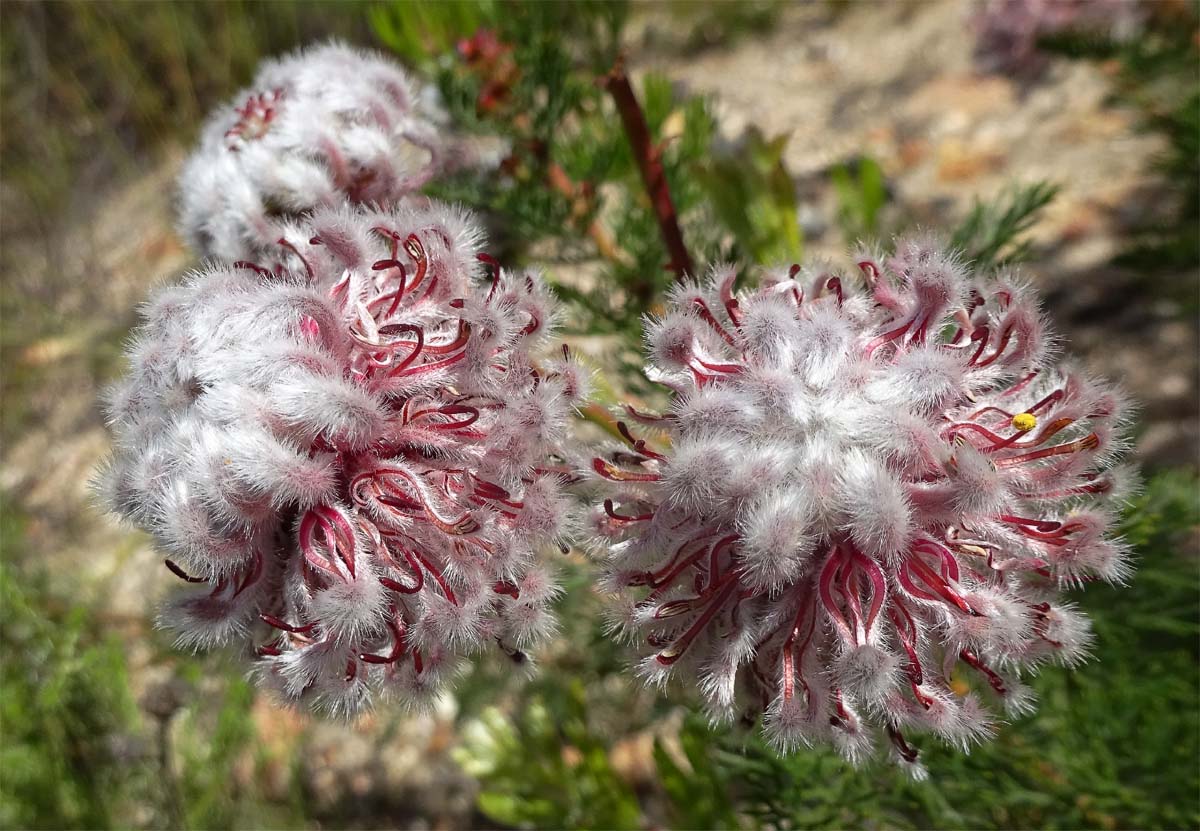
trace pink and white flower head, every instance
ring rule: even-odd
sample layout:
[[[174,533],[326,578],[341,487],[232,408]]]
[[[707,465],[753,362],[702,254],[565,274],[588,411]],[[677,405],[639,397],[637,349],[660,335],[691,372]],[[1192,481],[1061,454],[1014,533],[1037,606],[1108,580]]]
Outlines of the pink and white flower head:
[[[735,270],[715,267],[705,282],[676,288],[663,315],[648,322],[649,376],[674,391],[670,410],[658,416],[627,408],[626,442],[592,463],[604,504],[594,512],[594,526],[607,557],[607,586],[621,596],[616,627],[646,650],[639,673],[652,684],[679,678],[698,687],[714,719],[732,718],[742,707],[765,716],[764,730],[781,752],[816,743],[834,744],[851,762],[863,759],[884,735],[897,756],[919,773],[905,731],[927,731],[961,747],[989,734],[992,721],[970,686],[981,686],[1011,714],[1032,706],[1018,673],[1051,659],[1070,666],[1086,657],[1090,641],[1088,621],[1059,593],[1093,578],[1119,582],[1129,574],[1125,547],[1109,536],[1113,498],[1128,476],[1113,466],[1129,407],[1116,391],[1072,368],[1054,366],[1047,328],[1030,288],[1007,274],[985,279],[930,241],[907,238],[888,259],[862,254],[854,279],[821,266],[770,273],[756,290],[734,295]]]
[[[202,256],[234,260],[259,258],[262,252],[273,249],[280,235],[281,221],[320,207],[334,207],[344,202],[389,206],[423,186],[446,165],[449,155],[444,116],[431,90],[419,88],[399,66],[379,55],[334,42],[265,62],[250,87],[212,114],[202,131],[199,147],[187,162],[179,180],[179,216],[181,233]]]
[[[323,209],[285,231],[286,264],[275,272],[254,265],[212,266],[154,296],[129,347],[130,372],[110,393],[109,416],[116,447],[103,485],[114,511],[152,534],[172,571],[196,587],[171,600],[159,619],[188,648],[241,644],[257,664],[259,678],[288,697],[333,712],[355,713],[380,694],[416,704],[438,690],[467,655],[495,646],[517,662],[554,628],[549,606],[558,589],[538,552],[562,544],[566,512],[563,477],[572,468],[562,449],[572,407],[586,395],[587,374],[563,352],[551,361],[541,357],[553,338],[557,307],[537,274],[502,271],[480,251],[481,233],[468,215],[436,205],[425,209]]]

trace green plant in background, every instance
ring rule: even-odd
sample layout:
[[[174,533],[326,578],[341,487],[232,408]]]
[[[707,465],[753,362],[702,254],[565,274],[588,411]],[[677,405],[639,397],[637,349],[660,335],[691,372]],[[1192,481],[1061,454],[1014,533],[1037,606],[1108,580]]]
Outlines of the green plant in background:
[[[546,690],[543,696],[530,696],[516,713],[504,714],[493,708],[485,709],[478,720],[467,729],[460,758],[466,772],[485,783],[477,804],[486,816],[505,825],[523,827],[639,829],[641,810],[635,792],[617,776],[610,758],[610,744],[603,736],[589,729],[587,700],[581,680],[566,680]]]
[[[45,576],[31,575],[10,560],[17,527],[7,511],[4,520],[5,554],[9,560],[0,570],[0,652],[4,658],[0,695],[0,828],[103,828],[127,825],[131,820],[130,810],[146,781],[129,757],[140,752],[134,729],[136,710],[130,695],[121,645],[113,635],[107,635],[87,608],[68,604],[50,593]]]
[[[729,786],[728,771],[722,768],[714,751],[710,726],[694,715],[688,715],[677,735],[678,751],[674,754],[662,737],[655,738],[653,759],[659,783],[668,801],[668,814],[675,828],[734,828],[742,824],[741,806],[737,804]]]
[[[145,171],[145,154],[169,138],[193,129],[207,110],[243,85],[261,59],[299,44],[336,35],[365,35],[365,22],[336,2],[262,4],[237,0],[215,4],[197,2],[147,3],[124,0],[69,0],[65,2],[4,4],[0,12],[0,61],[0,98],[5,129],[0,144],[5,160],[5,178],[21,201],[6,206],[5,224],[11,231],[26,221],[49,226],[63,208],[91,193],[88,184]]]
[[[483,27],[493,25],[498,16],[498,4],[487,0],[445,0],[435,4],[410,3],[406,4],[392,3],[373,5],[367,9],[367,19],[376,36],[383,44],[418,68],[430,73],[453,66],[455,51],[460,40]]]
[[[657,698],[629,682],[624,672],[627,656],[608,630],[603,620],[604,600],[594,591],[590,565],[574,555],[560,565],[564,591],[554,612],[561,623],[557,649],[550,650],[533,677],[515,677],[511,667],[479,662],[456,691],[460,712],[459,727],[463,742],[454,755],[465,771],[481,782],[478,809],[491,820],[510,827],[640,828],[647,810],[646,793],[620,773],[612,758],[616,744],[645,730],[666,713]],[[649,799],[661,803],[659,796],[651,794]]]
[[[0,571],[0,644],[4,670],[0,676],[0,828],[93,829],[144,827],[210,829],[245,827],[301,827],[304,805],[295,793],[283,803],[266,796],[255,776],[239,777],[236,771],[265,760],[255,746],[256,732],[249,714],[254,695],[251,685],[215,661],[185,660],[176,665],[172,688],[206,689],[206,695],[183,694],[147,719],[134,701],[123,643],[87,599],[55,587],[47,574],[34,569],[23,547],[23,520],[6,509],[0,517],[0,543],[7,559]],[[167,726],[160,732],[152,722],[161,720]],[[168,644],[161,643],[161,653],[170,654]]]
[[[266,766],[276,763],[259,744],[258,730],[250,715],[256,697],[255,686],[229,668],[212,666],[196,661],[181,667],[177,675],[193,690],[206,693],[193,695],[175,719],[172,735],[179,772],[178,793],[185,829],[224,829],[298,827],[304,825],[305,804],[298,780],[298,759],[292,760],[285,775],[293,781],[283,799],[266,792],[263,784]]]
[[[443,97],[456,122],[472,130],[506,139],[508,151],[498,170],[489,177],[462,176],[432,185],[430,194],[469,205],[495,218],[496,243],[506,263],[522,263],[536,250],[539,260],[559,263],[550,269],[561,295],[576,306],[582,331],[633,336],[642,316],[673,282],[653,206],[646,194],[626,132],[599,82],[615,64],[628,8],[623,2],[539,3],[521,7],[523,15],[507,14],[508,6],[484,2],[428,5],[413,15],[405,3],[373,7],[369,15],[379,39],[407,60],[435,71]],[[801,245],[792,184],[781,163],[783,140],[768,141],[750,133],[741,152],[713,158],[714,122],[703,99],[680,96],[665,78],[645,75],[638,93],[656,160],[661,162],[686,244],[699,263],[721,259],[797,258]],[[578,265],[599,259],[601,268],[580,275]],[[444,57],[448,48],[457,49],[458,59]]]
[[[709,159],[697,166],[696,173],[712,208],[723,225],[731,231],[737,244],[736,250],[739,260],[762,264],[799,262],[803,255],[803,239],[798,219],[795,186],[783,163],[783,156],[789,136],[783,135],[768,139],[753,127],[745,135],[737,149],[714,152]]]
[[[1014,187],[992,202],[976,201],[972,208],[952,234],[949,246],[962,252],[967,260],[976,264],[981,271],[1028,259],[1030,252],[1030,242],[1022,237],[1035,223],[1040,213],[1053,199],[1059,190],[1058,186],[1047,182],[1036,182]]]
[[[835,166],[830,173],[838,204],[838,222],[845,238],[849,242],[878,240],[880,235],[880,214],[887,201],[888,196],[882,171],[878,163],[870,157],[862,157],[857,160]]]
[[[965,259],[983,271],[1028,260],[1032,254],[1032,243],[1025,236],[1060,190],[1058,185],[1043,180],[1012,186],[991,200],[976,199],[971,208],[949,235],[949,247],[961,251]],[[904,228],[885,225],[883,212],[889,199],[886,181],[878,163],[869,156],[834,166],[830,172],[830,181],[836,196],[838,225],[847,244],[883,242],[889,236],[901,232]]]

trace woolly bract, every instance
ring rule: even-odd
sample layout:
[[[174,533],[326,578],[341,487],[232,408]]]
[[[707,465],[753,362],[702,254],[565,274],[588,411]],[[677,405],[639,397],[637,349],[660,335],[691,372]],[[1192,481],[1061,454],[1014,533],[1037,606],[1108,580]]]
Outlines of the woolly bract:
[[[336,207],[345,202],[389,206],[423,186],[447,164],[451,155],[445,117],[432,90],[420,88],[398,65],[378,54],[331,43],[264,62],[251,85],[213,113],[202,130],[199,145],[186,164],[179,180],[179,222],[181,233],[201,255],[229,260],[259,259],[263,251],[273,251],[285,219],[321,207]]]
[[[538,550],[557,545],[564,531],[563,442],[571,409],[585,393],[586,377],[570,358],[544,359],[558,312],[539,275],[482,268],[479,231],[469,215],[436,206],[421,210],[325,210],[286,230],[281,268],[275,272],[249,263],[208,268],[154,295],[128,348],[130,370],[109,395],[109,419],[116,446],[102,483],[117,513],[150,533],[177,575],[197,586],[171,600],[159,618],[187,648],[241,644],[265,683],[290,697],[336,712],[355,712],[381,693],[411,704],[426,700],[452,674],[461,657],[492,645],[517,661],[554,627],[548,604],[558,589]]]
[[[762,715],[769,739],[782,751],[829,742],[856,762],[881,740],[919,773],[905,731],[927,731],[963,748],[993,730],[983,699],[991,695],[1011,714],[1032,706],[1018,674],[1050,659],[1070,666],[1087,655],[1089,623],[1060,593],[1091,578],[1120,582],[1129,572],[1125,547],[1107,534],[1125,474],[1113,467],[1128,406],[1114,389],[1052,359],[1051,341],[1030,287],[1008,275],[981,277],[929,240],[907,239],[887,258],[861,255],[854,278],[822,266],[773,272],[755,290],[734,294],[735,271],[717,267],[703,284],[678,287],[661,317],[647,321],[648,375],[674,391],[671,407],[659,416],[627,407],[626,442],[593,461],[598,501],[593,524],[607,564],[606,586],[620,596],[615,626],[646,651],[639,673],[654,684],[676,678],[699,688],[714,719],[728,719],[745,710]]]

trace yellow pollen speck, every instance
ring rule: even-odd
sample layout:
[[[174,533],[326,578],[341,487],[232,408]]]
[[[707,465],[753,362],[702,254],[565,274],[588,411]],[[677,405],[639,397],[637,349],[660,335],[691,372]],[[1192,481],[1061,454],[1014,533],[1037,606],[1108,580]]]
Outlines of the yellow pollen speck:
[[[1037,419],[1032,413],[1024,412],[1013,416],[1012,421],[1012,425],[1017,431],[1026,432],[1033,429],[1037,426]]]

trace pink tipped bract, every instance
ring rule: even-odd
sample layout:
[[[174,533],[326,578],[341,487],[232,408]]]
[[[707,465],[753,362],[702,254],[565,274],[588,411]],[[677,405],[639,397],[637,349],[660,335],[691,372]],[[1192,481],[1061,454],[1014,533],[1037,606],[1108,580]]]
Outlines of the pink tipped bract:
[[[354,713],[381,695],[418,704],[440,689],[463,657],[492,646],[522,664],[524,652],[554,628],[549,604],[558,589],[538,551],[557,548],[564,531],[565,437],[571,410],[585,393],[586,374],[562,352],[548,360],[557,311],[538,274],[503,271],[479,251],[481,236],[470,216],[433,205],[421,210],[327,209],[285,229],[278,269],[248,263],[211,267],[155,294],[129,347],[130,371],[109,393],[109,420],[116,444],[103,484],[115,511],[153,535],[173,573],[196,586],[171,600],[159,619],[187,647],[239,644],[255,663],[260,680],[288,697],[334,712]]]
[[[332,42],[263,63],[250,87],[212,114],[202,130],[199,145],[186,163],[179,182],[179,223],[181,233],[200,255],[228,260],[259,259],[265,250],[273,252],[284,221],[309,211],[350,203],[388,207],[418,190],[454,160],[445,117],[430,90],[422,88],[395,63],[377,54]]]
[[[1085,657],[1091,639],[1087,619],[1060,597],[1063,589],[1096,578],[1120,582],[1129,572],[1126,548],[1108,534],[1126,473],[1113,467],[1129,405],[1112,388],[1054,360],[1053,344],[1030,288],[1006,275],[982,277],[928,240],[907,239],[888,257],[860,256],[853,276],[821,267],[771,272],[755,290],[734,294],[734,270],[715,268],[706,282],[677,288],[661,317],[648,321],[649,376],[673,390],[673,404],[661,415],[626,408],[625,442],[593,460],[601,499],[592,521],[607,559],[607,586],[621,598],[615,625],[645,652],[639,673],[655,684],[678,678],[699,688],[714,719],[763,714],[765,732],[781,751],[827,742],[856,762],[881,742],[919,773],[906,733],[925,730],[961,747],[989,734],[992,722],[982,700],[991,697],[1011,714],[1032,706],[1019,673],[1049,660],[1071,665]]]

